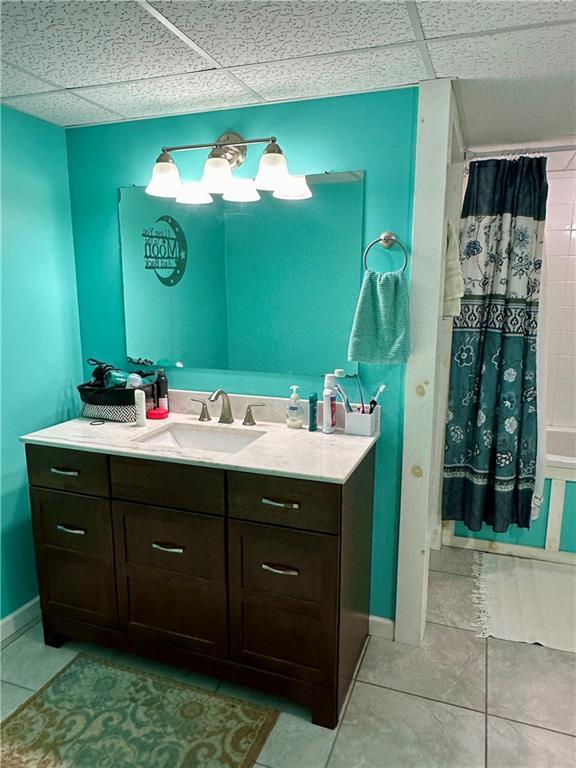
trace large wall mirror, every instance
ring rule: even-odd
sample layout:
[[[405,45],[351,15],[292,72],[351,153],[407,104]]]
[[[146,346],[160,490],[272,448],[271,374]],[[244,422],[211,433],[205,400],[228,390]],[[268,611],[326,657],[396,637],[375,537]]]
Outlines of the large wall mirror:
[[[140,186],[120,189],[119,206],[127,352],[130,357],[182,361],[185,367],[315,375],[344,365],[352,373],[355,364],[346,363],[348,341],[361,278],[363,207],[363,172],[342,172],[306,177],[314,197],[297,201],[278,200],[264,192],[257,203],[232,203],[217,199],[211,205],[185,206],[168,199],[151,197]]]

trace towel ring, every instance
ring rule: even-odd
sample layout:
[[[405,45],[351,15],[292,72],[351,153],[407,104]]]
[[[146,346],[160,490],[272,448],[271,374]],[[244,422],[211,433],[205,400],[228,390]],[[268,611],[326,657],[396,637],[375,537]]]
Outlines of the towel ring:
[[[371,248],[378,243],[387,249],[391,248],[393,245],[397,245],[402,249],[404,256],[404,262],[402,267],[402,271],[405,271],[408,260],[408,256],[406,248],[394,233],[389,231],[384,232],[377,238],[368,244],[363,254],[363,265],[365,270],[367,270],[367,255]]]

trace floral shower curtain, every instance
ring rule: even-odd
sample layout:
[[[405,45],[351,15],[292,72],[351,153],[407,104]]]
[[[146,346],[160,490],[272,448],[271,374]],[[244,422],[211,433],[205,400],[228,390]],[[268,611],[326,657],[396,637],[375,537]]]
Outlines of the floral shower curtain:
[[[537,434],[536,363],[536,339],[544,225],[547,192],[546,159],[523,157],[516,160],[490,160],[471,163],[461,219],[460,253],[465,289],[460,316],[454,319],[445,454],[443,497],[443,519],[462,520],[471,531],[478,531],[485,522],[498,532],[505,532],[510,524],[529,528],[536,470]]]

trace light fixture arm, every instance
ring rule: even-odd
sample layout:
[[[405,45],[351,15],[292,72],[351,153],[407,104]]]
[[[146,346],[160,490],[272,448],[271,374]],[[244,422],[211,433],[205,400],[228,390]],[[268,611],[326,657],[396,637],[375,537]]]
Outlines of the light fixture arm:
[[[162,147],[162,152],[170,153],[172,152],[202,149],[214,148],[230,146],[244,146],[261,143],[276,143],[277,139],[273,136],[269,137],[246,140],[219,141],[207,143]]]

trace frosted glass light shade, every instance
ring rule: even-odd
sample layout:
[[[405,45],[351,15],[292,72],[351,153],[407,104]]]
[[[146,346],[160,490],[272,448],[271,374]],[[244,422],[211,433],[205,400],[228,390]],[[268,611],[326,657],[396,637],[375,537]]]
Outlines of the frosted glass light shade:
[[[154,196],[170,198],[174,198],[178,195],[180,187],[180,180],[178,168],[173,162],[156,162],[154,166],[151,179],[145,190],[147,194]]]
[[[202,183],[203,182],[190,182],[182,185],[179,193],[176,199],[176,203],[195,205],[199,205],[212,203],[213,199]]]
[[[312,193],[307,183],[305,175],[288,175],[279,188],[272,193],[274,198],[285,200],[300,200],[307,199],[312,197]]]
[[[237,202],[254,202],[260,200],[260,196],[252,179],[233,179],[231,183],[223,195],[223,200]]]
[[[205,164],[201,182],[208,193],[223,194],[233,179],[230,165],[226,159],[214,157],[215,158],[208,158]]]
[[[269,191],[273,191],[279,187],[284,181],[288,175],[287,163],[285,157],[281,154],[275,152],[270,154],[263,154],[260,160],[258,171],[255,180],[255,184],[257,189]]]

